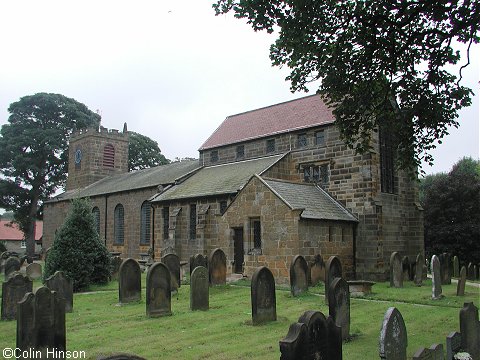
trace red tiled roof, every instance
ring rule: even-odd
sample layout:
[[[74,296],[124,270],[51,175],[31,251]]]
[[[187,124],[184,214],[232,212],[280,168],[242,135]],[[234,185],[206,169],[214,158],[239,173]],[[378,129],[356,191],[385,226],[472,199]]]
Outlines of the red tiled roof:
[[[0,241],[6,240],[15,241],[20,241],[24,239],[24,236],[23,232],[19,230],[17,224],[13,223],[9,220],[0,220]],[[35,236],[35,240],[38,241],[41,239],[43,232],[43,221],[37,221],[36,223]]]
[[[227,117],[224,121],[198,150],[203,150],[220,146],[273,135],[277,134],[331,123],[335,120],[331,110],[327,106],[319,95],[313,95],[266,107]]]

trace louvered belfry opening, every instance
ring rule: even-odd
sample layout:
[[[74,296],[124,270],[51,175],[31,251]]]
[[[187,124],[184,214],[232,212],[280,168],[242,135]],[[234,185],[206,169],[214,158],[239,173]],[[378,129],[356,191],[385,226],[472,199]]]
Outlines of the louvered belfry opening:
[[[113,145],[109,144],[106,144],[104,148],[103,165],[104,167],[109,168],[114,168],[115,164],[115,149]]]

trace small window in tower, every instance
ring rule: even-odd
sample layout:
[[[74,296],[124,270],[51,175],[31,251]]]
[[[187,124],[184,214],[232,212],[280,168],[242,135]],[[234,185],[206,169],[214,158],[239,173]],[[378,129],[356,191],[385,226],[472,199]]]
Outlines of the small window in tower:
[[[115,149],[112,144],[108,144],[104,146],[103,162],[103,166],[109,168],[114,168],[115,162]]]

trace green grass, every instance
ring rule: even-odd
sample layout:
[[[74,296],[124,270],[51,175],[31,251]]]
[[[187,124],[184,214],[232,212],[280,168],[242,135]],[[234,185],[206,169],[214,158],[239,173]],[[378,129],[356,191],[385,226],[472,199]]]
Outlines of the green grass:
[[[85,351],[88,358],[93,359],[102,354],[121,352],[133,353],[151,359],[278,359],[280,355],[278,342],[287,334],[289,326],[306,310],[316,310],[328,315],[328,309],[324,302],[323,285],[311,288],[309,292],[297,298],[292,297],[285,286],[277,288],[277,321],[260,326],[252,326],[251,319],[250,290],[248,281],[242,281],[237,284],[210,288],[210,310],[206,312],[189,310],[189,286],[182,285],[178,293],[172,296],[172,316],[152,319],[146,317],[144,291],[140,303],[118,306],[118,285],[114,281],[105,286],[92,287],[93,292],[74,294],[74,312],[67,315],[67,348],[72,351]],[[431,285],[429,281],[421,288],[406,283],[403,289],[391,289],[387,283],[378,283],[373,287],[374,293],[366,298],[351,298],[351,331],[352,339],[343,345],[343,359],[378,359],[378,340],[385,311],[391,306],[397,307],[403,315],[406,324],[409,342],[407,351],[410,358],[418,348],[440,342],[444,343],[449,332],[459,329],[459,311],[464,302],[472,301],[479,307],[480,297],[479,288],[467,287],[466,296],[461,298],[454,296],[456,288],[454,284],[442,287],[446,298],[439,300],[431,300]],[[16,321],[0,321],[0,348],[15,346]],[[141,284],[145,287],[145,274]]]

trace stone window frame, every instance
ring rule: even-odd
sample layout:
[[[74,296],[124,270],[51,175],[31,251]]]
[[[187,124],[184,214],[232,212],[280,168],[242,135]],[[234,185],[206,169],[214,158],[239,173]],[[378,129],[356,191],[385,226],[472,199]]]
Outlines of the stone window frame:
[[[262,250],[262,233],[261,229],[262,229],[260,217],[250,217],[249,220],[249,253],[257,253],[261,254]],[[258,227],[256,226],[258,223]]]
[[[194,240],[196,239],[197,221],[197,204],[190,204],[189,209],[189,238],[190,240]]]
[[[169,227],[170,217],[170,208],[167,206],[166,206],[162,208],[162,212],[163,230],[163,238],[164,240],[168,240],[169,238],[169,231],[170,225]]]
[[[319,130],[315,132],[315,145],[318,146],[325,146],[325,131],[323,130]]]
[[[227,200],[220,200],[219,203],[219,211],[220,215],[223,215],[225,212],[228,206],[228,204]]]
[[[239,145],[237,146],[236,147],[236,158],[237,160],[241,160],[245,158],[245,145]]]
[[[297,148],[302,148],[307,147],[308,143],[307,133],[301,133],[297,135]]]
[[[379,129],[379,141],[380,163],[380,172],[381,192],[383,193],[396,194],[395,177],[395,159],[394,140],[392,132],[388,130],[383,127]]]
[[[92,209],[92,214],[94,219],[95,227],[97,234],[100,234],[100,209],[96,206],[95,205]]]
[[[151,221],[152,217],[151,210],[151,203],[147,200],[142,203],[140,210],[140,245],[149,245],[151,240]]]
[[[319,185],[324,186],[328,185],[330,177],[329,174],[329,162],[322,162],[318,163],[312,163],[302,164],[298,167],[303,175],[303,181],[307,183],[314,183]]]
[[[104,146],[103,153],[103,167],[108,168],[114,168],[115,166],[115,147],[110,143],[109,143]]]
[[[124,209],[123,205],[120,203],[115,206],[114,213],[114,245],[123,245],[124,243]]]
[[[211,163],[215,163],[219,161],[219,157],[218,150],[212,150],[210,153],[210,161]]]
[[[271,138],[266,140],[266,152],[267,154],[272,153],[274,153],[276,150],[275,138]]]

